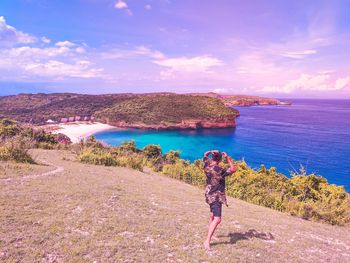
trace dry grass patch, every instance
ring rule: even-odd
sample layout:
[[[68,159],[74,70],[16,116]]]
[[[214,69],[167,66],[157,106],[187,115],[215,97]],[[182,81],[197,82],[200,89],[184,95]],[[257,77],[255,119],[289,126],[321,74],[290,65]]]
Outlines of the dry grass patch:
[[[19,184],[0,181],[0,260],[7,262],[135,262],[320,262],[345,262],[350,260],[350,237],[349,229],[305,221],[270,209],[250,204],[233,198],[229,198],[230,207],[223,211],[223,222],[219,227],[217,235],[220,239],[214,242],[212,252],[206,253],[201,246],[207,231],[208,208],[204,202],[202,190],[179,181],[153,173],[147,174],[126,168],[88,165],[72,161],[73,156],[67,152],[35,150],[38,162],[50,162],[65,169],[56,174],[24,180]]]

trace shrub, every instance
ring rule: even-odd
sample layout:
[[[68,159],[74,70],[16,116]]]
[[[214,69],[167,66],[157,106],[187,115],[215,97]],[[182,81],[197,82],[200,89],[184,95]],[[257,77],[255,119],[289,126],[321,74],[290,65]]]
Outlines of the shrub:
[[[135,141],[126,141],[121,144],[119,148],[124,151],[133,152],[138,152],[139,150],[137,149]]]
[[[12,161],[24,163],[35,163],[34,161],[28,152],[28,151],[32,144],[32,142],[27,139],[26,139],[19,137],[14,137],[10,139],[8,139],[1,144],[0,149],[0,160],[7,161]]]
[[[105,147],[104,146],[100,141],[96,140],[95,136],[92,135],[90,136],[85,140],[81,140],[80,143],[81,144],[85,147],[97,148],[101,149]]]
[[[57,142],[54,135],[50,133],[47,133],[43,130],[36,130],[38,131],[34,131],[33,135],[33,139],[38,143],[42,143],[57,144]]]
[[[81,151],[78,157],[79,161],[86,163],[94,164],[99,165],[111,166],[115,166],[117,165],[117,161],[116,160],[110,153],[101,151],[97,151],[97,152],[90,149],[85,149]]]
[[[147,158],[154,159],[158,158],[162,156],[162,151],[160,146],[158,145],[150,144],[143,148],[143,152]]]
[[[165,159],[166,163],[170,164],[174,164],[180,159],[180,155],[179,151],[171,151],[173,150],[169,151],[165,156]]]
[[[134,155],[123,156],[117,157],[117,164],[118,166],[127,167],[141,171],[143,170],[143,165],[144,159],[143,161],[143,156],[138,154],[132,154]]]
[[[60,144],[64,145],[68,145],[72,143],[70,138],[64,134],[60,133],[54,135],[54,139]]]
[[[20,131],[21,130],[17,122],[7,119],[1,119],[0,122],[0,139],[5,139],[17,135]]]

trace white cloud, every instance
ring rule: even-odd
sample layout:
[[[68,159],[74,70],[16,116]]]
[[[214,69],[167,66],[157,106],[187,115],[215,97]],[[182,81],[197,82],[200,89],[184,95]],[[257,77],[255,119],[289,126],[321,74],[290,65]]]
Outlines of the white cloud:
[[[82,52],[79,48],[86,50],[81,47],[76,48],[60,47],[37,48],[25,46],[15,48],[0,50],[0,71],[1,75],[0,79],[8,78],[12,79],[23,78],[33,80],[38,77],[42,77],[48,80],[68,78],[85,78],[102,77],[102,69],[95,68],[89,60],[80,58]]]
[[[350,77],[341,78],[335,79],[337,80],[332,80],[332,76],[329,74],[317,74],[313,75],[309,74],[301,74],[299,78],[292,80],[288,81],[285,85],[279,86],[265,86],[262,90],[263,92],[280,93],[290,93],[298,91],[331,91],[340,90],[344,88],[348,85],[350,81]]]
[[[46,37],[37,38],[17,30],[13,27],[6,24],[4,17],[0,17],[0,45],[3,47],[0,50],[0,80],[15,80],[24,79],[27,81],[33,81],[45,79],[47,81],[51,81],[56,79],[81,78],[87,78],[106,77],[102,74],[103,69],[97,68],[93,65],[85,55],[87,46],[78,44],[68,41],[61,41],[50,46],[51,40]],[[40,42],[36,43],[37,39],[40,39]],[[6,43],[6,46],[1,44]],[[44,47],[41,46],[44,42]]]
[[[0,16],[0,44],[6,45],[21,44],[28,44],[33,43],[37,41],[37,38],[29,34],[27,34],[17,30],[14,27],[7,24],[5,18],[2,16]]]
[[[145,5],[145,9],[147,10],[151,10],[151,8],[152,8],[150,4],[146,4],[148,5]]]
[[[75,50],[76,53],[82,54],[86,52],[86,49],[82,47],[77,47]]]
[[[335,89],[339,90],[342,89],[347,88],[345,87],[349,86],[350,82],[350,77],[343,77],[345,78],[340,78],[336,80],[335,85]]]
[[[166,67],[172,70],[172,71],[187,72],[204,72],[208,71],[211,67],[224,65],[222,61],[214,57],[208,55],[204,55],[202,56],[198,56],[190,58],[186,57],[170,58],[166,58],[152,61],[155,63],[155,64]]]
[[[179,78],[183,79],[191,76],[191,78],[198,78],[198,73],[204,75],[203,73],[207,73],[205,75],[209,75],[208,73],[213,73],[209,70],[213,67],[218,66],[225,64],[220,60],[214,57],[207,55],[201,55],[203,56],[198,56],[190,58],[186,57],[168,58],[164,58],[152,61],[154,63],[161,66],[166,67],[166,69],[160,72],[160,77],[162,80]],[[196,74],[197,76],[192,75]]]
[[[45,43],[46,44],[52,43],[50,42],[52,41],[48,38],[44,36],[45,37],[41,37],[41,41]]]
[[[101,69],[97,69],[91,68],[91,62],[83,60],[78,61],[70,64],[55,60],[48,60],[50,61],[39,63],[32,63],[24,65],[23,69],[28,73],[31,74],[42,77],[65,78],[68,76],[72,78],[72,77],[81,78],[90,78],[99,77],[103,70]]]
[[[115,5],[115,8],[120,9],[127,9],[128,7],[127,3],[122,0],[118,0]]]
[[[213,92],[216,93],[228,93],[229,91],[229,89],[225,88],[216,88],[218,89],[214,89]]]
[[[128,9],[128,4],[123,0],[117,0],[117,2],[115,4],[115,8],[120,9],[120,10],[124,9],[126,14],[129,16],[132,16],[133,14],[133,13],[129,7]]]
[[[279,75],[282,69],[275,63],[274,59],[270,56],[265,56],[264,52],[256,51],[249,51],[251,52],[246,52],[239,56],[236,62],[236,73],[246,76],[247,75],[261,78],[262,77],[267,77]]]
[[[4,57],[21,60],[22,59],[29,59],[36,60],[50,58],[60,56],[64,56],[73,55],[76,51],[67,47],[52,47],[42,48],[26,46],[21,46],[23,47],[19,47],[1,50],[0,54],[0,58],[4,59]]]
[[[57,42],[55,45],[59,47],[72,47],[76,45],[76,44],[73,43],[69,41],[59,41],[61,42]]]
[[[309,49],[311,50],[294,51],[289,51],[281,53],[281,56],[296,59],[302,59],[309,55],[315,54],[318,52],[315,50]]]
[[[143,46],[138,46],[132,49],[118,49],[118,48],[110,50],[106,52],[101,53],[100,55],[102,59],[113,59],[130,58],[134,58],[142,56],[148,57],[154,59],[161,59],[165,58],[165,55],[159,51],[150,49],[150,48]]]

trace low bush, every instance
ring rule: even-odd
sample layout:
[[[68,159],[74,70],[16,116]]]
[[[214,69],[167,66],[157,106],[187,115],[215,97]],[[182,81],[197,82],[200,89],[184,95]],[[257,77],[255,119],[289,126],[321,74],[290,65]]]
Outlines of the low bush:
[[[3,141],[0,145],[0,160],[7,161],[12,161],[24,163],[35,163],[34,161],[28,152],[32,144],[32,141],[19,137],[13,137],[13,138]]]
[[[33,128],[33,127],[27,124],[19,123],[15,121],[7,119],[0,119],[0,141],[4,141],[10,139],[14,137],[26,139],[32,141],[31,147],[35,148],[52,149],[58,149],[62,148],[62,144],[64,146],[71,144],[71,140],[66,135],[62,134],[54,134],[47,132],[42,129]]]
[[[111,153],[106,152],[102,151],[96,151],[86,148],[88,149],[83,149],[80,153],[78,157],[79,161],[86,163],[94,164],[99,165],[111,166],[115,166],[118,164],[116,158],[113,157]]]
[[[15,136],[20,132],[20,128],[17,122],[12,120],[6,119],[0,119],[0,139],[4,140],[4,139]]]

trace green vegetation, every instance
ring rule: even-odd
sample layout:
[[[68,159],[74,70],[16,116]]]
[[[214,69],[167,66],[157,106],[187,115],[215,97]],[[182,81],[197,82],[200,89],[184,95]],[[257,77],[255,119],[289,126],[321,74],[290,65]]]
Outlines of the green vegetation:
[[[182,120],[205,119],[203,120],[230,118],[234,118],[238,115],[238,111],[226,107],[219,99],[201,96],[178,95],[174,94],[169,94],[167,95],[160,95],[138,96],[114,105],[113,107],[98,112],[94,115],[102,121],[111,123],[123,121],[127,123],[138,123],[150,125],[171,124],[181,123]]]
[[[14,137],[5,141],[0,144],[0,160],[5,161],[14,161],[24,163],[34,163],[34,161],[28,152],[29,150],[31,141],[25,140],[24,138],[17,136]]]
[[[18,123],[18,122],[8,119],[0,119],[0,160],[8,161],[10,160],[18,162],[23,162],[32,163],[34,162],[28,152],[32,148],[54,149],[62,147],[58,142],[64,142],[65,146],[70,140],[65,135],[59,134],[55,135],[51,134],[39,129],[33,129],[31,126]]]
[[[77,151],[78,155],[78,159],[82,162],[100,165],[128,167],[139,170],[142,170],[144,160],[143,155],[140,151],[136,151],[136,148],[131,141],[119,147],[105,147],[101,144],[92,136],[85,141],[80,143]]]
[[[55,94],[21,94],[14,96],[10,96],[0,97],[0,118],[10,118],[18,121],[36,124],[44,124],[49,118],[57,122],[62,118],[78,116],[95,116],[96,120],[113,122],[118,121],[123,121],[129,123],[154,124],[165,123],[181,123],[182,120],[195,119],[205,119],[234,117],[238,115],[238,111],[228,108],[218,99],[201,96],[179,95],[167,93],[136,95],[132,94],[87,95],[81,94],[59,93]]]
[[[42,124],[49,119],[56,121],[60,121],[61,118],[79,116],[91,116],[97,111],[107,108],[129,97],[129,95],[116,94],[112,95],[89,95],[65,93],[58,93],[54,94],[21,94],[13,96],[8,96],[0,97],[0,118],[10,118],[18,121],[36,124]]]
[[[238,171],[226,179],[227,195],[244,200],[251,203],[267,207],[306,219],[326,222],[332,224],[350,226],[350,199],[348,194],[343,187],[329,184],[325,178],[313,174],[307,175],[302,168],[300,174],[292,174],[290,178],[277,172],[276,168],[266,169],[263,165],[257,172],[251,168],[243,161],[237,161]],[[203,171],[203,162],[199,159],[193,163],[180,159],[179,153],[171,151],[163,156],[160,146],[152,145],[147,146],[141,150],[136,148],[134,142],[127,142],[118,147],[103,147],[101,144],[94,148],[94,139],[93,137],[81,145],[78,159],[83,162],[97,164],[128,167],[141,170],[145,167],[150,168],[172,178],[183,181],[190,184],[202,187],[205,185],[205,175]]]

